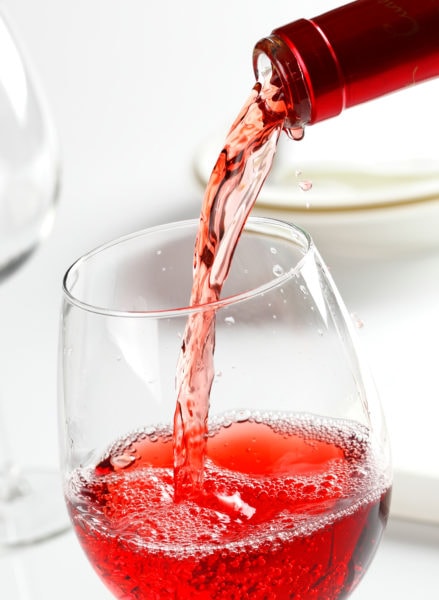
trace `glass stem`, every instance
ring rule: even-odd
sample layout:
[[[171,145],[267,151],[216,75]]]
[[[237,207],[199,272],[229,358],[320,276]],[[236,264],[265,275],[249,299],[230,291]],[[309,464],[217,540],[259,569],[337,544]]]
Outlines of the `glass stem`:
[[[9,502],[21,496],[25,493],[25,486],[18,467],[12,460],[11,452],[5,429],[5,422],[2,398],[0,395],[0,503]]]

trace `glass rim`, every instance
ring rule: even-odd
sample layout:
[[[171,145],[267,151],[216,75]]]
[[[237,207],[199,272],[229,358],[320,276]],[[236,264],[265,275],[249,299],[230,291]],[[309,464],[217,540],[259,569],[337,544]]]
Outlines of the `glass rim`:
[[[178,316],[187,316],[196,312],[216,310],[223,307],[250,299],[282,284],[296,275],[300,270],[307,257],[314,247],[313,241],[309,233],[294,224],[274,218],[250,216],[244,227],[244,231],[254,232],[269,235],[276,231],[294,231],[296,235],[296,241],[300,237],[303,244],[303,256],[281,275],[274,275],[264,283],[256,287],[203,304],[160,309],[142,310],[123,310],[108,308],[91,304],[78,298],[71,290],[68,281],[81,266],[95,256],[115,246],[128,242],[133,239],[161,231],[182,229],[199,224],[199,218],[175,221],[145,228],[113,239],[96,247],[75,260],[67,269],[62,280],[62,290],[63,296],[70,304],[87,312],[113,317],[130,318],[162,318],[170,318]]]

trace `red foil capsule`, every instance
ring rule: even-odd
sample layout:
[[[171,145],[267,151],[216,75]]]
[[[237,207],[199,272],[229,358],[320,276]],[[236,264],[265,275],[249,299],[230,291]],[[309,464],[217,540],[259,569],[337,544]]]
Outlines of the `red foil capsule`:
[[[310,20],[302,19],[278,28],[256,45],[254,53],[255,73],[259,75],[264,58],[268,59],[281,81],[290,109],[289,117],[286,125],[293,128],[315,123],[337,115],[345,108],[353,106],[439,75],[439,0],[358,0]],[[415,107],[413,114],[407,118],[419,118]]]

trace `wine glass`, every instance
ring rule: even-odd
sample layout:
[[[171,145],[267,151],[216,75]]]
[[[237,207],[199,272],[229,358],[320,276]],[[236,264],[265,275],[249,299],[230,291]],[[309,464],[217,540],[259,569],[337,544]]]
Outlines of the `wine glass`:
[[[320,256],[308,234],[289,223],[250,217],[237,246],[221,300],[211,304],[187,308],[192,282],[192,256],[198,221],[188,221],[155,227],[118,239],[82,257],[67,272],[64,279],[60,352],[60,438],[66,502],[77,536],[92,565],[116,598],[133,599],[158,598],[225,599],[346,598],[361,580],[377,548],[387,520],[391,485],[391,473],[387,435],[376,393],[360,357],[350,318]],[[173,421],[176,401],[175,374],[187,318],[215,315],[214,381],[211,387],[202,490],[177,501],[174,494]]]
[[[0,280],[4,285],[4,280],[17,270],[31,255],[51,228],[58,196],[59,180],[59,153],[54,129],[43,98],[23,52],[19,47],[8,20],[0,9]],[[27,470],[19,468],[11,459],[6,439],[5,426],[0,407],[0,522],[0,545],[30,542],[43,538],[66,526],[67,522],[60,489],[59,474],[43,470]]]

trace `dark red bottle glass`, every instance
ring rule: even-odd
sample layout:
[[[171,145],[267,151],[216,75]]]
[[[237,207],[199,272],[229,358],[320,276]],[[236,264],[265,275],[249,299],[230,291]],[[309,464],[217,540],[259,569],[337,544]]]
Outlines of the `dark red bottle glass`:
[[[254,68],[258,78],[266,68],[274,69],[280,80],[290,110],[285,127],[293,129],[318,122],[337,115],[344,109],[434,77],[439,76],[439,0],[357,0],[312,19],[302,19],[275,29],[270,36],[259,41],[254,50]],[[421,118],[418,107],[413,107],[413,111],[406,119],[416,123]]]

